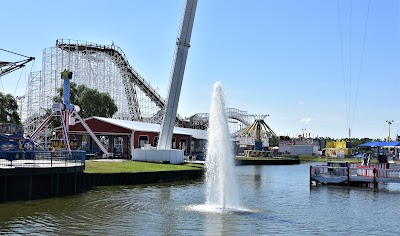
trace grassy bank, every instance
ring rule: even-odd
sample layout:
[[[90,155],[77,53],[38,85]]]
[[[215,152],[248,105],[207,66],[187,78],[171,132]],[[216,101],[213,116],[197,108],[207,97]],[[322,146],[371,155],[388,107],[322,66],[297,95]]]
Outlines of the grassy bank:
[[[85,173],[124,173],[147,172],[172,171],[189,170],[196,170],[204,168],[204,166],[200,164],[189,164],[177,165],[156,163],[152,163],[131,161],[113,162],[115,161],[103,161],[87,160],[85,167]],[[360,162],[360,160],[356,158],[336,158],[326,157],[307,155],[299,155],[300,162],[316,162],[339,161],[355,163]],[[265,160],[265,157],[256,157],[246,158],[242,156],[235,157],[239,160]],[[283,159],[292,159],[289,157],[283,157]],[[373,159],[372,163],[378,162]]]
[[[202,165],[189,164],[181,165],[177,165],[156,163],[152,163],[131,161],[114,162],[104,161],[97,161],[87,160],[85,166],[85,173],[124,173],[147,172],[171,171],[190,170],[198,170],[199,168],[203,168]]]

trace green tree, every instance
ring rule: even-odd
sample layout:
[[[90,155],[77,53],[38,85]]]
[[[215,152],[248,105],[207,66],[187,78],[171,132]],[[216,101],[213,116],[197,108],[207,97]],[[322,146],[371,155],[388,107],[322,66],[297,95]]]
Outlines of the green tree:
[[[78,106],[82,109],[79,113],[82,118],[87,118],[93,116],[97,116],[106,117],[110,118],[118,109],[114,101],[108,93],[102,93],[94,89],[90,89],[84,85],[78,85],[72,82],[70,84],[70,103]],[[63,92],[63,88],[58,88],[59,95],[53,98],[53,101],[58,102],[62,102]]]
[[[273,135],[272,135],[269,140],[269,146],[272,147],[279,146],[279,141],[280,137]]]
[[[81,108],[81,116],[86,118],[93,116],[99,116],[106,117],[110,118],[118,109],[115,103],[111,97],[108,93],[101,93],[94,89],[85,88],[79,96],[79,100]]]
[[[18,105],[16,99],[10,94],[6,95],[0,92],[0,123],[14,123],[20,125],[21,125],[21,121],[18,112]]]
[[[372,141],[372,139],[368,138],[351,138],[351,140],[350,140],[352,144],[353,147],[357,147],[358,145]]]

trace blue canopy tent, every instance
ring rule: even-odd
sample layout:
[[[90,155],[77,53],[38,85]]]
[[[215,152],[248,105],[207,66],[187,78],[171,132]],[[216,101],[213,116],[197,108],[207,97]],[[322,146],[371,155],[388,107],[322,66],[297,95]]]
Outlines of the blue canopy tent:
[[[400,146],[400,142],[385,142],[371,141],[373,142],[369,142],[362,144],[358,145],[358,147],[393,147]]]
[[[388,157],[390,154],[390,150],[385,151],[386,147],[387,149],[394,148],[395,152],[392,160],[397,157],[398,157],[398,153],[397,149],[399,148],[400,144],[400,142],[385,142],[371,141],[373,142],[369,142],[362,144],[358,145],[357,147],[361,147],[379,148],[381,151],[376,154],[378,154],[377,156],[380,164],[381,163],[387,163],[388,159]]]

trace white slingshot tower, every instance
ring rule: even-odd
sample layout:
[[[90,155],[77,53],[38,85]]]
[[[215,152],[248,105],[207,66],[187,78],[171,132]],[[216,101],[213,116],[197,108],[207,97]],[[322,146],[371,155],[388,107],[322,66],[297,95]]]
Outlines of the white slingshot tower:
[[[188,51],[190,46],[190,42],[192,30],[195,14],[197,4],[197,0],[187,0],[181,24],[181,27],[178,39],[177,38],[175,56],[172,75],[169,88],[167,103],[164,109],[164,115],[160,133],[160,139],[158,143],[158,149],[171,149],[171,144],[176,115],[180,96],[184,73]]]
[[[176,117],[182,84],[186,62],[189,46],[190,48],[190,41],[194,18],[197,4],[197,0],[187,0],[182,18],[180,32],[177,40],[172,75],[169,88],[167,102],[164,109],[164,114],[160,132],[160,136],[157,149],[141,150],[132,150],[134,160],[144,160],[159,161],[163,162],[167,161],[172,164],[180,164],[184,162],[184,155],[183,150],[171,149],[173,131],[176,121]]]

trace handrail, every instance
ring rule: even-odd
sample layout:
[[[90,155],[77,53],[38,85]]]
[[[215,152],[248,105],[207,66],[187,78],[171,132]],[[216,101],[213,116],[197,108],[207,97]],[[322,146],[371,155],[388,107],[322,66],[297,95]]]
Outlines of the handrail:
[[[353,174],[350,176],[354,176],[368,178],[383,178],[400,179],[400,169],[388,169],[378,165],[374,166],[363,166],[341,167],[337,167],[329,166],[323,165],[325,166],[311,166],[311,172],[312,176],[315,175],[325,176],[340,177],[347,176],[347,171],[351,171],[349,172]]]
[[[58,150],[53,152],[51,151],[4,151],[0,152],[0,169],[21,168],[40,168],[57,167],[80,166],[84,166],[85,162],[86,152],[78,150],[72,150],[70,157],[68,150]]]

